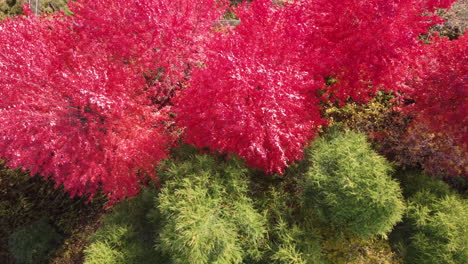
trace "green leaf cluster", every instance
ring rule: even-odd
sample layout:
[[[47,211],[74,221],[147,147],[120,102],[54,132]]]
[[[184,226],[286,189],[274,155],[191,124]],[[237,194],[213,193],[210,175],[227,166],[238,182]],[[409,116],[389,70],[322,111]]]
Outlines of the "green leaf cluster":
[[[316,210],[320,219],[341,230],[351,232],[363,238],[369,238],[375,235],[384,235],[390,231],[397,222],[401,220],[405,208],[399,183],[392,179],[390,175],[392,169],[390,164],[373,150],[363,134],[352,132],[342,132],[323,137],[315,140],[312,147],[308,150],[312,161],[312,165],[305,178],[305,190],[304,195],[306,205]]]
[[[157,195],[156,188],[145,188],[141,194],[134,198],[123,202],[115,206],[112,210],[103,220],[100,227],[90,240],[90,246],[84,251],[85,255],[85,264],[120,264],[137,263],[141,264],[150,263],[168,263],[168,259],[158,251],[154,249],[154,238],[159,230],[159,223],[151,221],[151,217],[147,216],[154,206],[154,200]]]
[[[100,263],[240,263],[257,261],[262,255],[261,250],[265,245],[266,218],[254,209],[254,203],[249,196],[247,170],[241,161],[234,159],[226,160],[222,157],[199,154],[194,154],[178,157],[175,153],[173,160],[167,160],[160,168],[159,175],[163,182],[163,186],[158,193],[154,188],[148,188],[134,199],[125,201],[114,207],[112,213],[106,216],[100,228],[92,238],[90,246],[85,250],[85,264]]]
[[[468,258],[468,205],[467,201],[451,190],[447,184],[440,180],[432,178],[421,173],[413,171],[410,171],[399,175],[406,187],[405,194],[408,198],[408,209],[406,214],[404,223],[395,230],[395,236],[400,236],[400,245],[403,249],[400,250],[407,263],[423,263],[458,264],[465,263]]]
[[[8,243],[10,253],[12,254],[17,264],[27,264],[40,263],[44,262],[48,253],[59,245],[62,237],[48,222],[47,218],[42,218],[30,224],[17,229],[15,232],[10,235]]]
[[[259,249],[265,238],[266,228],[266,219],[254,209],[253,201],[249,197],[247,170],[243,164],[237,159],[230,159],[226,161],[209,155],[193,155],[184,161],[170,162],[164,167],[161,176],[165,182],[160,194],[158,208],[163,224],[157,245],[161,250],[171,256],[173,263],[241,263],[247,259],[258,259],[261,255]]]
[[[290,175],[284,175],[287,177],[284,181],[269,188],[258,196],[257,201],[258,206],[268,218],[268,243],[261,262],[258,263],[297,264],[303,264],[307,263],[314,264],[326,263],[322,255],[321,248],[322,237],[320,231],[315,225],[316,224],[311,217],[304,217],[311,213],[304,209],[298,195],[301,192],[286,192],[285,190],[289,188],[295,188],[297,183],[293,180],[288,179]],[[295,166],[291,171],[295,173],[300,172],[300,166]]]

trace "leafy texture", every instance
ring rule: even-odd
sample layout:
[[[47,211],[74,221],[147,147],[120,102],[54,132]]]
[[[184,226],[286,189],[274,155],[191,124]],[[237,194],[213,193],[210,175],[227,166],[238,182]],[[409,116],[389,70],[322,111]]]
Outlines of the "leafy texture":
[[[462,263],[468,259],[468,227],[466,221],[468,214],[468,210],[467,201],[455,195],[446,196],[435,200],[434,196],[427,192],[419,192],[410,199],[408,217],[412,224],[414,231],[412,235],[407,258],[409,263],[415,262],[420,263]]]
[[[453,177],[467,175],[468,165],[468,160],[462,144],[457,143],[449,133],[436,133],[427,119],[413,117],[417,112],[406,112],[397,111],[397,102],[393,101],[394,96],[387,94],[381,94],[365,104],[354,102],[350,102],[340,108],[334,106],[326,108],[326,117],[330,122],[330,126],[359,131],[366,133],[376,150],[400,166],[409,168],[420,167],[428,174],[439,177]]]
[[[319,211],[322,221],[343,230],[349,231],[361,237],[365,238],[380,234],[385,235],[401,219],[404,209],[401,191],[397,182],[391,179],[389,174],[391,168],[387,161],[372,150],[364,135],[351,132],[335,134],[331,139],[321,138],[316,140],[310,151],[313,164],[306,177],[305,198],[306,204]]]
[[[414,103],[408,106],[406,110],[414,114],[422,123],[426,123],[429,128],[436,133],[442,133],[448,136],[455,146],[460,147],[464,152],[468,151],[468,119],[466,109],[468,105],[468,87],[466,83],[468,76],[468,38],[465,36],[452,41],[445,38],[433,38],[432,43],[421,48],[421,50],[424,54],[415,61],[418,63],[418,70],[417,77],[410,82],[410,88],[407,92],[409,97],[413,99]],[[468,177],[466,170],[463,176]]]
[[[417,36],[428,31],[428,27],[442,21],[436,15],[428,15],[437,8],[449,7],[453,0],[428,0],[392,1],[373,0],[367,1],[343,0],[304,0],[299,2],[298,8],[304,10],[302,17],[305,17],[306,43],[304,47],[308,57],[315,53],[319,60],[304,60],[305,66],[309,72],[333,77],[336,81],[328,90],[329,95],[343,103],[350,98],[357,101],[367,101],[379,90],[390,90],[399,91],[402,87],[402,83],[408,76],[407,65],[413,58],[411,50],[420,46]]]
[[[449,7],[453,0],[366,1],[344,0],[299,0],[292,3],[272,4],[270,0],[262,0],[241,4],[233,10],[242,22],[236,27],[212,27],[225,10],[225,1],[207,0],[144,1],[126,0],[81,0],[68,4],[73,16],[59,14],[36,16],[26,7],[24,16],[2,22],[0,29],[0,155],[12,169],[19,167],[52,179],[73,195],[93,195],[100,188],[109,196],[111,203],[135,195],[148,178],[155,179],[154,168],[165,157],[176,136],[182,131],[186,142],[215,151],[236,154],[252,167],[259,168],[269,173],[283,173],[285,168],[295,161],[302,159],[304,148],[326,122],[321,118],[322,102],[341,105],[349,100],[367,102],[379,90],[390,90],[415,100],[414,109],[440,132],[447,131],[458,145],[466,143],[466,118],[463,111],[466,104],[466,41],[464,37],[452,42],[438,40],[426,46],[417,37],[441,19],[430,13],[439,7]],[[174,115],[179,127],[173,126]]]
[[[111,212],[105,217],[96,233],[90,238],[90,244],[84,252],[85,254],[84,264],[123,264],[168,263],[168,258],[153,248],[154,238],[159,230],[158,223],[151,222],[147,215],[153,209],[155,197],[158,195],[154,188],[148,187],[133,199],[125,201],[113,207]]]
[[[408,200],[408,209],[406,213],[404,222],[396,228],[392,234],[394,242],[400,248],[401,254],[405,259],[407,263],[442,263],[453,264],[464,263],[468,257],[468,226],[466,220],[468,216],[468,205],[466,200],[451,190],[448,185],[440,180],[434,179],[416,171],[408,171],[399,175],[399,176],[405,187],[405,195]]]
[[[407,67],[419,54],[416,50],[423,45],[417,36],[427,31],[428,27],[441,21],[437,16],[428,14],[438,7],[448,7],[453,1],[419,0],[405,1],[301,0],[274,6],[269,0],[258,0],[241,6],[235,10],[241,22],[237,27],[221,31],[210,45],[205,63],[195,70],[189,86],[177,100],[175,109],[179,125],[186,128],[185,140],[199,147],[208,147],[213,150],[235,153],[246,160],[249,165],[270,172],[282,173],[289,163],[301,159],[304,147],[314,136],[320,126],[326,124],[320,117],[320,101],[343,104],[350,99],[365,103],[379,90],[404,91],[405,81],[413,77]]]
[[[285,184],[278,184],[278,187],[272,187],[260,194],[256,201],[262,209],[268,220],[268,246],[261,263],[296,264],[307,264],[305,263],[315,264],[326,263],[323,257],[321,246],[322,238],[320,233],[320,229],[315,226],[313,220],[310,216],[306,216],[302,210],[302,205],[298,203],[301,199],[292,193],[288,193],[284,191]],[[290,167],[286,173],[291,173]]]
[[[302,43],[291,36],[288,13],[278,8],[272,8],[270,1],[259,0],[252,3],[249,7],[245,6],[236,12],[242,22],[234,29],[219,33],[217,37],[210,45],[204,65],[194,71],[189,86],[178,99],[176,109],[180,125],[187,128],[186,141],[200,147],[209,147],[214,150],[235,153],[246,160],[249,165],[270,172],[282,172],[288,163],[301,159],[303,146],[312,138],[319,125],[323,124],[320,117],[318,101],[314,96],[316,91],[322,87],[322,82],[313,80],[314,76],[300,69],[300,47]]]
[[[74,14],[73,18],[62,15],[22,17],[0,24],[0,124],[0,155],[6,159],[8,167],[20,167],[53,179],[73,195],[94,194],[100,187],[109,197],[111,202],[135,195],[140,189],[139,184],[148,176],[155,178],[154,167],[162,158],[166,157],[167,149],[172,143],[166,106],[169,99],[185,80],[186,72],[197,59],[212,23],[222,12],[215,0],[177,1],[112,1],[108,0],[84,1],[73,2],[70,7]]]
[[[46,218],[41,218],[41,219],[28,225],[18,229],[9,236],[9,245],[10,253],[14,256],[16,263],[23,264],[31,264],[41,262],[45,260],[46,255],[60,243],[61,237],[48,222]]]
[[[254,209],[252,200],[247,196],[248,190],[245,167],[238,160],[221,161],[206,155],[195,155],[182,162],[167,164],[166,172],[161,173],[165,180],[165,184],[159,196],[158,209],[163,222],[157,245],[164,252],[169,255],[174,263],[240,263],[260,257],[259,247],[263,242],[266,230],[264,217]]]

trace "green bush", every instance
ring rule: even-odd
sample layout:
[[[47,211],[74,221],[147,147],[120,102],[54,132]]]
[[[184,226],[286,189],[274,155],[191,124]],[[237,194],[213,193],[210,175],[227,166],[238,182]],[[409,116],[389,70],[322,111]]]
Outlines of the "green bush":
[[[8,243],[10,253],[14,258],[17,264],[41,263],[45,263],[45,258],[49,252],[57,246],[58,246],[62,238],[48,222],[46,218],[41,218],[41,219],[31,224],[18,229],[10,235]]]
[[[404,184],[405,188],[405,194],[408,198],[408,208],[404,223],[400,224],[392,234],[394,246],[397,248],[407,263],[411,263],[458,264],[465,263],[468,258],[468,205],[467,201],[451,190],[447,184],[440,180],[429,177],[421,173],[414,171],[408,171],[400,174],[399,177]]]
[[[154,188],[148,187],[142,191],[142,193],[133,199],[124,201],[115,206],[109,214],[105,216],[98,231],[90,237],[90,244],[85,250],[85,264],[140,264],[150,263],[155,264],[159,263],[164,264],[168,263],[168,259],[158,251],[154,249],[154,238],[158,230],[158,224],[152,222],[147,218],[147,214],[152,210],[157,193]]]
[[[147,188],[134,199],[122,202],[113,208],[111,213],[105,217],[98,231],[92,236],[89,247],[85,251],[85,264],[118,263],[132,264],[149,263],[254,263],[261,258],[265,242],[266,218],[255,210],[253,201],[249,198],[248,171],[242,163],[235,159],[225,160],[221,157],[195,154],[193,149],[184,146],[178,149],[171,160],[167,160],[159,169],[158,173],[162,181],[162,187],[158,193],[154,188]]]
[[[404,211],[404,205],[399,184],[390,178],[391,166],[387,161],[373,150],[363,134],[351,132],[336,133],[328,138],[317,138],[312,147],[308,150],[312,161],[312,165],[305,178],[305,204],[315,209],[324,223],[329,223],[336,228],[354,233],[362,238],[366,238],[376,235],[386,235],[401,218]]]
[[[23,172],[19,169],[13,170],[6,168],[0,159],[0,259],[5,263],[10,263],[14,261],[8,249],[8,239],[13,232],[21,227],[30,225],[43,217],[47,217],[50,222],[64,238],[68,243],[64,243],[50,254],[47,263],[58,263],[62,264],[75,263],[81,259],[81,254],[88,236],[94,228],[92,227],[103,212],[103,208],[106,199],[101,195],[97,195],[92,201],[87,202],[87,197],[80,197],[70,198],[69,193],[65,192],[62,187],[54,188],[54,182],[37,176],[31,177],[28,172]],[[88,232],[83,232],[83,230],[88,230]]]
[[[261,262],[259,263],[296,264],[317,264],[326,263],[322,257],[321,244],[322,239],[319,231],[311,220],[312,217],[304,217],[308,212],[304,212],[298,196],[298,192],[291,192],[297,187],[295,182],[289,178],[282,182],[274,185],[257,197],[256,202],[268,219],[268,244]],[[298,172],[297,168],[292,168],[287,171],[284,177],[291,177],[289,174]],[[290,192],[286,192],[287,188]]]
[[[465,263],[468,258],[468,204],[466,200],[460,198],[455,194],[439,198],[432,194],[426,191],[422,191],[412,197],[409,204],[408,219],[413,231],[410,240],[407,258],[407,263],[437,263],[458,264]]]
[[[161,215],[154,217],[162,219],[162,228],[157,243],[157,247],[169,255],[174,263],[239,263],[252,261],[260,258],[261,254],[259,250],[265,238],[265,226],[266,222],[263,216],[254,209],[252,200],[248,196],[248,187],[247,170],[242,163],[235,159],[225,160],[206,155],[193,155],[184,160],[169,161],[161,170],[160,175],[164,181],[164,185],[159,196],[158,211],[152,212]]]
[[[403,194],[406,199],[409,199],[417,193],[423,191],[430,192],[434,196],[438,198],[444,197],[453,193],[448,184],[439,179],[434,178],[427,175],[417,170],[407,170],[403,171],[400,171],[395,175],[400,182],[403,189]]]

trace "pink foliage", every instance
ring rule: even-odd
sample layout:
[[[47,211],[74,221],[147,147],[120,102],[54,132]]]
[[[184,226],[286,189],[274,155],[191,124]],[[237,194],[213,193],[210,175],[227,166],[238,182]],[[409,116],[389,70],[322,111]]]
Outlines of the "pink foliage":
[[[263,169],[270,173],[283,171],[287,164],[301,158],[303,147],[313,136],[319,125],[323,123],[320,116],[318,100],[315,96],[316,92],[324,86],[322,82],[314,80],[312,75],[300,69],[300,42],[296,42],[294,36],[290,36],[287,13],[271,7],[270,1],[254,1],[250,8],[244,7],[237,12],[242,23],[234,29],[219,33],[217,38],[211,43],[204,66],[193,71],[190,85],[176,101],[176,109],[180,126],[187,127],[185,140],[199,147],[209,147],[213,150],[237,154],[246,160],[249,165]]]
[[[409,105],[404,110],[411,113],[424,122],[429,124],[430,129],[435,132],[445,134],[452,139],[454,145],[461,147],[465,152],[468,151],[468,57],[468,35],[452,41],[445,38],[434,37],[431,44],[422,46],[420,49],[421,55],[416,58],[414,68],[418,70],[414,75],[415,77],[409,81],[405,96],[412,99],[414,103]]]
[[[448,7],[454,0],[299,0],[279,6],[268,0],[257,0],[235,8],[242,24],[234,28],[212,27],[225,11],[225,2],[215,0],[147,0],[82,0],[69,4],[74,16],[60,14],[38,17],[30,16],[7,20],[0,25],[0,153],[10,167],[21,167],[54,179],[73,195],[94,194],[100,187],[114,202],[136,194],[147,176],[154,178],[154,166],[165,157],[176,136],[173,127],[172,113],[176,114],[178,125],[185,129],[184,140],[199,147],[207,147],[214,151],[236,154],[245,159],[249,165],[273,173],[282,173],[288,164],[302,158],[303,149],[325,123],[321,116],[321,103],[355,101],[367,102],[378,90],[389,90],[412,97],[416,102],[412,108],[430,120],[439,131],[452,131],[456,138],[466,142],[466,37],[451,43],[441,39],[430,45],[423,45],[418,36],[441,19],[428,13],[439,7]],[[326,86],[324,80],[329,77],[336,79],[336,84]]]
[[[401,91],[409,76],[408,66],[414,59],[412,51],[422,45],[417,36],[427,31],[428,27],[440,21],[436,16],[423,14],[434,11],[436,7],[448,7],[453,0],[439,1],[413,0],[409,1],[385,0],[358,1],[354,0],[301,0],[279,6],[272,4],[270,0],[256,0],[235,10],[242,22],[236,28],[222,32],[210,46],[205,65],[194,71],[189,88],[182,93],[176,105],[179,124],[186,128],[186,140],[200,147],[208,147],[213,150],[235,153],[246,159],[251,166],[270,172],[281,172],[289,163],[301,158],[303,148],[324,123],[320,115],[320,102],[331,100],[341,104],[350,99],[366,103],[378,90]],[[329,87],[324,85],[326,77],[333,77],[337,82]]]
[[[172,1],[122,1],[101,0],[97,1],[79,1],[71,6],[75,16],[68,17],[61,14],[45,17],[22,17],[0,24],[0,153],[10,167],[19,167],[49,176],[73,195],[94,194],[100,186],[113,202],[137,194],[140,184],[147,176],[154,177],[154,166],[166,156],[168,148],[173,144],[173,137],[168,129],[169,122],[167,101],[186,79],[188,70],[199,58],[213,21],[223,13],[214,0]]]

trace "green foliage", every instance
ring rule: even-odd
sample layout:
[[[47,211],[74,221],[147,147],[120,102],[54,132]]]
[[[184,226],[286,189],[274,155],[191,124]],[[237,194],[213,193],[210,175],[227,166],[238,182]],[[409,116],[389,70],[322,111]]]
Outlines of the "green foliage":
[[[340,229],[354,233],[362,238],[366,238],[376,235],[385,235],[401,219],[404,209],[404,205],[400,188],[397,182],[391,179],[389,174],[392,170],[390,164],[381,156],[372,150],[364,135],[352,132],[336,133],[328,138],[323,137],[316,140],[309,151],[313,164],[306,176],[305,183],[305,201],[307,205],[317,210],[322,221]]]
[[[462,199],[455,195],[451,195],[441,198],[437,198],[429,192],[423,191],[414,195],[410,201],[408,215],[408,220],[411,224],[414,230],[409,247],[407,259],[409,263],[443,263],[452,264],[464,263],[468,258],[468,204],[466,200]]]
[[[296,183],[293,178],[287,178],[282,182],[265,191],[257,199],[257,203],[268,219],[268,235],[269,239],[266,251],[261,263],[270,263],[287,264],[292,263],[297,264],[308,263],[312,264],[325,263],[322,257],[320,244],[322,239],[318,229],[314,225],[315,223],[309,218],[303,216],[309,212],[301,210],[303,209],[296,191]],[[288,170],[285,176],[290,177],[289,173],[299,173],[301,164],[298,166],[294,166]],[[292,192],[286,193],[285,189],[292,189]]]
[[[47,181],[40,177],[32,177],[27,173],[16,170],[6,169],[0,159],[0,258],[6,262],[12,261],[12,257],[8,250],[8,238],[13,231],[23,226],[28,226],[37,221],[43,217],[48,217],[49,221],[56,227],[58,232],[64,235],[64,239],[68,239],[72,234],[83,231],[88,225],[92,225],[103,211],[102,208],[104,203],[102,196],[98,195],[94,200],[86,204],[87,197],[70,199],[69,194],[59,188],[55,189],[53,181]],[[68,257],[74,260],[68,263],[76,262],[84,245],[84,239],[82,235],[80,239],[70,240],[69,244],[60,246],[61,254],[66,255],[71,255]],[[60,256],[53,253],[47,262],[52,262],[56,259],[61,264],[66,263]]]
[[[448,185],[440,180],[434,179],[416,171],[411,171],[399,174],[399,176],[406,187],[405,194],[408,198],[408,208],[404,223],[398,226],[392,234],[394,246],[398,248],[400,253],[408,263],[419,263],[458,264],[465,263],[468,258],[468,218],[468,205],[467,201],[454,192],[449,189]]]
[[[248,196],[247,170],[241,162],[235,159],[224,160],[206,155],[192,155],[188,159],[175,162],[169,160],[159,173],[164,182],[164,187],[160,190],[158,210],[163,223],[160,235],[157,241],[157,247],[170,256],[174,263],[240,263],[244,261],[258,259],[262,253],[258,250],[264,241],[265,231],[265,218],[255,211],[252,200]]]
[[[277,243],[272,245],[273,253],[270,258],[272,262],[268,263],[289,264],[314,264],[325,263],[322,255],[320,243],[321,239],[320,235],[312,225],[300,224],[295,224],[291,226],[280,220],[275,227],[275,231],[277,238]]]
[[[41,218],[41,219],[26,226],[18,229],[9,236],[9,249],[17,264],[26,264],[41,263],[45,262],[45,257],[51,250],[57,246],[62,238],[48,222],[46,218]]]
[[[367,239],[365,240],[350,234],[347,234],[339,238],[336,238],[332,235],[325,240],[322,245],[325,258],[331,263],[336,264],[382,264],[401,263],[401,259],[398,258],[392,250],[387,240],[381,239]]]
[[[120,264],[168,263],[168,260],[153,247],[155,234],[158,230],[158,223],[152,222],[147,218],[147,214],[152,210],[156,196],[156,190],[150,187],[143,190],[141,194],[133,199],[122,202],[113,208],[111,212],[104,218],[99,229],[90,239],[90,244],[85,251],[85,264]]]
[[[396,176],[400,182],[403,187],[403,193],[406,199],[411,197],[417,193],[423,191],[430,192],[434,196],[438,198],[444,197],[453,193],[448,184],[439,179],[434,178],[427,175],[417,170],[407,170],[396,173]]]
[[[67,5],[70,0],[39,0],[38,13],[43,14],[49,14],[60,10],[67,14],[72,14]],[[9,16],[14,16],[23,14],[22,5],[28,2],[24,0],[0,0],[0,21]],[[36,1],[31,1],[31,9],[35,12],[35,5]]]

